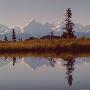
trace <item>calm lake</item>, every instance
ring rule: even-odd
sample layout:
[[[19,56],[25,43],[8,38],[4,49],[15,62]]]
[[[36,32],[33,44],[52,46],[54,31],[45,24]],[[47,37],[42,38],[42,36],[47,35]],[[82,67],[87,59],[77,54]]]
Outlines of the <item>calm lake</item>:
[[[6,57],[2,56],[4,57],[0,57],[0,90],[90,90],[90,57],[80,57],[70,58],[65,60],[61,58],[47,57],[48,58],[42,57],[29,57],[31,56],[25,57]]]

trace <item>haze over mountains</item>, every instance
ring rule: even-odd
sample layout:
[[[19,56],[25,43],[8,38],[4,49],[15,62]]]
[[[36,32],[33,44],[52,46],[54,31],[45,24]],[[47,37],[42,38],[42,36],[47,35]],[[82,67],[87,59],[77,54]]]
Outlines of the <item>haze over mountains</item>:
[[[63,29],[64,25],[59,23],[55,24],[57,23],[49,24],[51,23],[47,23],[43,24],[34,20],[30,22],[28,22],[30,23],[23,28],[23,33],[22,30],[21,31],[20,27],[14,27],[16,34],[17,39],[22,38],[23,40],[27,39],[31,37],[35,37],[38,38],[43,36],[50,35],[50,33],[53,29],[54,33],[54,35],[58,36],[62,35],[62,34],[64,30]],[[82,37],[83,36],[83,32],[85,37],[89,37],[90,35],[90,25],[84,26],[79,23],[80,24],[75,24],[74,28],[75,34],[77,37]],[[0,39],[3,40],[5,36],[5,34],[8,38],[9,39],[13,38],[12,37],[12,28],[10,28],[6,26],[0,24]]]

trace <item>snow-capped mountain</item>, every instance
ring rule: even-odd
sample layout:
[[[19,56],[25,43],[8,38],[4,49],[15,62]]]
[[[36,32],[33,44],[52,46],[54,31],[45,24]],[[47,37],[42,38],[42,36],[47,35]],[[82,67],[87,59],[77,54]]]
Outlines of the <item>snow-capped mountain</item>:
[[[53,24],[47,23],[43,24],[34,20],[32,21],[27,25],[23,28],[23,33],[22,30],[18,27],[14,27],[14,29],[16,33],[17,40],[19,40],[19,38],[22,38],[23,40],[27,39],[31,37],[40,37],[48,35],[50,35],[51,31],[53,30],[54,31],[54,35],[59,36],[63,34],[63,31],[66,31],[62,28],[66,25],[65,24],[55,23],[51,23]],[[90,37],[90,25],[84,26],[79,23],[80,24],[75,24],[74,28],[75,34],[77,37],[83,37],[83,35],[86,37]],[[6,26],[0,24],[0,40],[4,40],[5,36],[9,37],[8,38],[8,40],[11,40],[12,36],[12,28],[10,28]]]
[[[4,59],[6,58],[0,58],[0,68],[5,66],[9,64],[10,62],[6,60]]]
[[[66,31],[62,28],[66,26],[64,24],[56,23],[50,24],[48,23],[44,24],[37,22],[34,20],[33,21],[28,24],[28,25],[24,27],[24,33],[30,33],[32,36],[37,37],[48,35],[50,35],[50,33],[53,29],[54,33],[54,35],[59,36],[63,34],[63,31]],[[83,35],[83,33],[86,37],[90,37],[90,25],[84,26],[79,23],[77,25],[76,23],[74,27],[75,35],[78,37],[82,37]]]
[[[82,37],[84,36],[85,37],[90,37],[90,25],[84,26],[80,24],[76,24],[74,27],[76,28],[74,28],[75,34],[77,37]]]
[[[0,40],[4,40],[5,36],[7,36],[8,40],[11,40],[12,38],[12,32],[13,28],[9,28],[6,26],[0,24]],[[20,37],[21,38],[24,40],[29,38],[30,36],[31,38],[31,34],[25,33],[23,33],[21,29],[18,27],[14,27],[14,28],[16,35],[18,41]]]
[[[53,30],[51,29],[52,27],[51,28],[52,25],[48,23],[44,24],[37,22],[34,20],[33,21],[28,24],[28,25],[24,27],[24,33],[28,33],[32,35],[34,37],[39,37],[44,36],[50,34],[50,32]]]
[[[0,24],[0,35],[3,35],[4,33],[8,33],[10,30],[7,26]]]

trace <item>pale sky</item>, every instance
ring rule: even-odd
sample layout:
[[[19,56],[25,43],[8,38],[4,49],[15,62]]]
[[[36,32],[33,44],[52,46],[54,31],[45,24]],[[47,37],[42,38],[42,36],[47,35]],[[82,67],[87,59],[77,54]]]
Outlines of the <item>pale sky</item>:
[[[29,22],[33,19],[34,19],[40,22],[49,22],[51,23],[55,21],[60,20],[60,23],[63,17],[64,17],[65,11],[67,8],[71,8],[72,10],[74,22],[75,22],[87,25],[88,24],[90,24],[90,0],[0,0],[0,24],[2,24],[10,27],[14,26],[18,26],[23,27]]]

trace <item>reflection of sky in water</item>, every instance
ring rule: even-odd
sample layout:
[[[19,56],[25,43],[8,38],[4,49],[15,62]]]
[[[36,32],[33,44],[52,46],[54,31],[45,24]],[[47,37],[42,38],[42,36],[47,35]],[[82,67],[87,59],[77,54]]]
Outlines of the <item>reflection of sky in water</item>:
[[[90,87],[90,70],[89,72],[90,64],[90,58],[86,58],[82,57],[83,58],[76,58],[74,64],[70,62],[65,61],[59,58],[58,59],[54,58],[52,61],[52,58],[44,59],[46,58],[39,59],[41,58],[28,58],[16,59],[15,64],[13,67],[13,62],[11,58],[7,59],[3,58],[0,59],[0,90],[32,90],[64,90],[74,90],[85,89],[89,89]],[[72,82],[72,86],[69,86],[68,81],[66,77],[67,76],[66,74],[68,70],[67,71],[67,67],[68,65],[73,68],[74,67],[75,69],[69,73],[71,76],[71,73],[73,78]],[[70,80],[69,81],[70,83]]]

